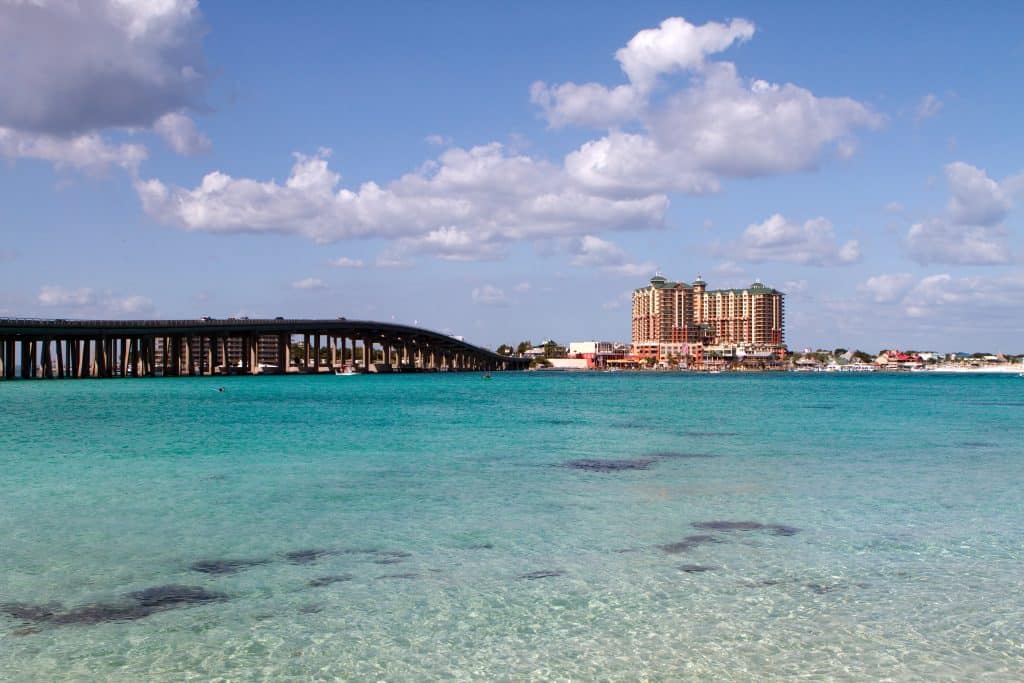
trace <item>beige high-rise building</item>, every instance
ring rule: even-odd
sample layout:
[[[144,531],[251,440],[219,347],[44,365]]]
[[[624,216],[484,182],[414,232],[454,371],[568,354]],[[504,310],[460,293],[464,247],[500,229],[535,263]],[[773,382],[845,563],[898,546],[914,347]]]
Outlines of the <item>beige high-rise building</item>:
[[[781,348],[784,344],[784,294],[757,281],[745,289],[708,290],[706,282],[699,277],[691,284],[669,281],[659,274],[651,279],[649,286],[634,291],[632,299],[632,341],[635,353],[644,348],[648,355],[663,344],[726,344]]]

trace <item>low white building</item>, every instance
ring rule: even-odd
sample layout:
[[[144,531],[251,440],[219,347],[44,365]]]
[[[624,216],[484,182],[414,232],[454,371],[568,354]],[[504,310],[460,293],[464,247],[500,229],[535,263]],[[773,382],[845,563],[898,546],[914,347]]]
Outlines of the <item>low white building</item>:
[[[583,341],[579,342],[570,342],[568,350],[569,355],[585,355],[610,354],[615,352],[615,345],[613,342],[601,341]]]

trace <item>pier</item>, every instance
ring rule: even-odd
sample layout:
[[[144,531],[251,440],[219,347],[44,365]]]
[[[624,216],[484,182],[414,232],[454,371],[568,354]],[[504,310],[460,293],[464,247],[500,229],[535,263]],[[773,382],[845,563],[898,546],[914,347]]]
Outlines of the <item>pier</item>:
[[[411,326],[371,321],[352,321],[345,319],[248,319],[244,318],[179,320],[49,320],[0,318],[0,376],[3,380],[225,375],[230,374],[313,374],[351,367],[363,372],[420,372],[525,370],[530,360],[500,355],[445,334]],[[293,358],[292,347],[298,337],[299,357]]]

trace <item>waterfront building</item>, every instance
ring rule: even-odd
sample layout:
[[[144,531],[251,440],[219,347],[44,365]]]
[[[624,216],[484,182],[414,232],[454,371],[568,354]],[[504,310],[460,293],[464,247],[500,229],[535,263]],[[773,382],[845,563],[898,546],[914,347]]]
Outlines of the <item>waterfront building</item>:
[[[749,353],[772,353],[778,355],[784,354],[784,294],[757,281],[747,288],[710,290],[700,275],[692,284],[671,281],[659,274],[650,279],[650,285],[632,292],[632,335],[633,355],[662,361],[667,354],[682,356],[684,362],[705,347],[746,347]]]
[[[567,354],[568,358],[573,359],[585,360],[587,369],[605,368],[609,360],[620,360],[626,356],[626,345],[607,341],[583,341],[581,342],[570,342]]]

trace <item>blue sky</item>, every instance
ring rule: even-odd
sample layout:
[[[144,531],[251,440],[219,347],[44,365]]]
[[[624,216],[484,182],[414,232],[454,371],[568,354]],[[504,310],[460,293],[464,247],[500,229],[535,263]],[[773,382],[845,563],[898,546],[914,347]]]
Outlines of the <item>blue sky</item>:
[[[787,292],[787,340],[792,347],[841,345],[876,350],[887,346],[1022,351],[1024,276],[1020,235],[1024,136],[1017,84],[1022,81],[1024,11],[1012,3],[989,3],[984,9],[930,4],[696,3],[376,3],[370,6],[261,3],[0,1],[0,138],[0,315],[60,317],[338,316],[414,322],[490,346],[527,339],[629,339],[629,293],[657,271],[688,282],[701,273],[712,287],[744,285],[756,278]]]

